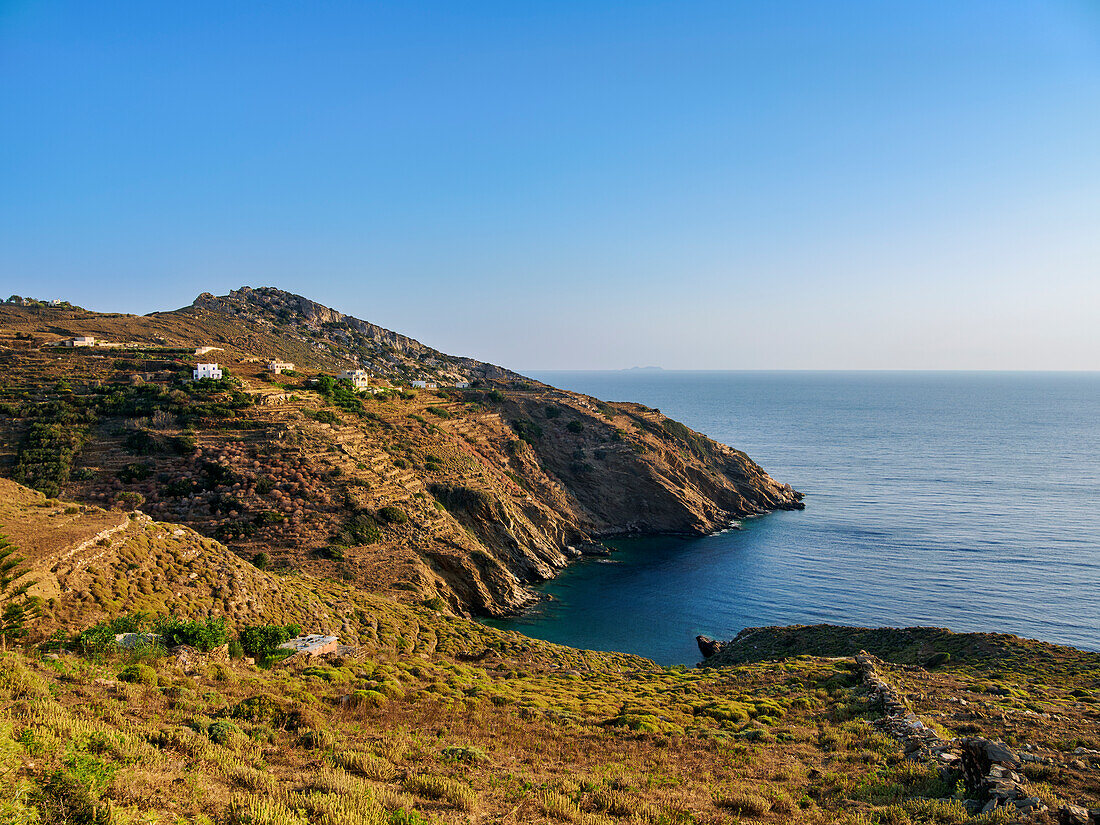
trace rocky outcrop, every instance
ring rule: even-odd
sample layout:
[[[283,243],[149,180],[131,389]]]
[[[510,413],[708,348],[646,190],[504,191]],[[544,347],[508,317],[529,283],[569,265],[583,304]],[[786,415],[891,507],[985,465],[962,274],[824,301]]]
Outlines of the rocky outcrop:
[[[207,293],[202,293],[195,299],[193,306],[224,313],[257,315],[267,320],[294,320],[311,327],[342,326],[360,333],[380,344],[408,353],[417,353],[429,349],[416,340],[335,310],[304,297],[271,287],[252,288],[245,286],[220,297]]]
[[[696,641],[700,651],[704,658],[709,658],[715,656],[722,650],[724,643],[704,635],[697,635]]]
[[[622,403],[609,404],[587,396],[548,389],[541,392],[516,393],[504,402],[504,414],[517,436],[510,461],[519,469],[537,468],[551,476],[568,493],[566,504],[580,529],[597,537],[639,534],[672,534],[699,535],[736,525],[738,519],[775,510],[803,509],[802,493],[773,479],[744,453],[716,442],[655,410],[638,404]]]

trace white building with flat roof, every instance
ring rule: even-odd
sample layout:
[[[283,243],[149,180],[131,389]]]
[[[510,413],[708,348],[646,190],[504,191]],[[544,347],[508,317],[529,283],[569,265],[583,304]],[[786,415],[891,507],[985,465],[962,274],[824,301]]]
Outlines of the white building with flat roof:
[[[341,372],[336,378],[348,381],[358,390],[367,389],[370,385],[370,376],[368,372],[364,370],[359,369],[353,371],[349,370]]]
[[[280,374],[285,371],[294,371],[294,362],[283,362],[275,360],[268,364],[268,369],[275,374]]]
[[[91,336],[78,336],[66,342],[67,345],[73,347],[90,347],[95,345],[95,339]]]
[[[432,389],[437,389],[437,384],[432,381],[420,380],[416,380],[411,382],[411,386],[415,388]]]
[[[223,371],[217,363],[199,363],[193,371],[193,376],[194,380],[200,380],[205,378],[216,379],[221,379],[223,376]]]

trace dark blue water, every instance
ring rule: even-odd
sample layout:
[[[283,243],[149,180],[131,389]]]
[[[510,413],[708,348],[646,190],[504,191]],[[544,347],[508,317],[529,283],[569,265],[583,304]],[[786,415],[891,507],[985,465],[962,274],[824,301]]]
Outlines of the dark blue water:
[[[541,589],[552,598],[527,615],[499,624],[539,638],[585,648],[634,652],[667,664],[697,662],[696,633],[728,639],[747,626],[822,622],[876,626],[937,625],[960,631],[996,630],[1100,651],[1100,373],[877,373],[571,372],[535,374],[542,381],[605,399],[640,401],[748,454],[776,478],[806,493],[806,511],[772,514],[745,522],[743,530],[690,540],[669,538],[624,541],[612,562],[590,561],[576,564]]]

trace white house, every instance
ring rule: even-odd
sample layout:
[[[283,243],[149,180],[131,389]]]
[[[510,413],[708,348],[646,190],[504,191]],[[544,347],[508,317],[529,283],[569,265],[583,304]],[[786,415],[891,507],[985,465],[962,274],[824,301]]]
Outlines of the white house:
[[[62,300],[58,299],[54,299],[49,301],[49,306],[54,307],[58,307],[62,305]]]
[[[359,369],[352,371],[348,370],[340,373],[337,377],[341,380],[348,380],[357,390],[368,389],[370,384],[369,377],[369,373],[364,370]]]
[[[470,384],[466,381],[459,381],[454,384],[454,387],[462,389],[469,388]]]
[[[73,347],[90,347],[95,345],[95,339],[91,336],[78,336],[66,342],[67,345]]]
[[[269,362],[268,369],[275,374],[280,374],[284,371],[294,371],[294,363],[290,362],[276,361]]]
[[[194,380],[200,380],[205,378],[220,379],[223,377],[223,372],[219,367],[217,363],[199,363],[193,371],[193,376]]]
[[[195,355],[198,356],[204,355],[215,350],[220,350],[221,348],[210,346],[200,346],[195,349]]]
[[[437,389],[437,384],[432,381],[419,380],[411,381],[411,386],[415,388],[432,389]]]

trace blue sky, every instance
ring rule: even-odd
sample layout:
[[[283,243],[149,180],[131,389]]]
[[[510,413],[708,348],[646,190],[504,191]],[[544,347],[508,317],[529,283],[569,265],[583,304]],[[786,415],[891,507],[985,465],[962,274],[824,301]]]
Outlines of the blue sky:
[[[1100,369],[1100,2],[1080,0],[937,2],[418,2],[0,2],[0,292],[65,298],[104,311],[144,312],[187,305],[199,292],[268,284],[292,290],[443,348],[519,368],[829,368]]]

